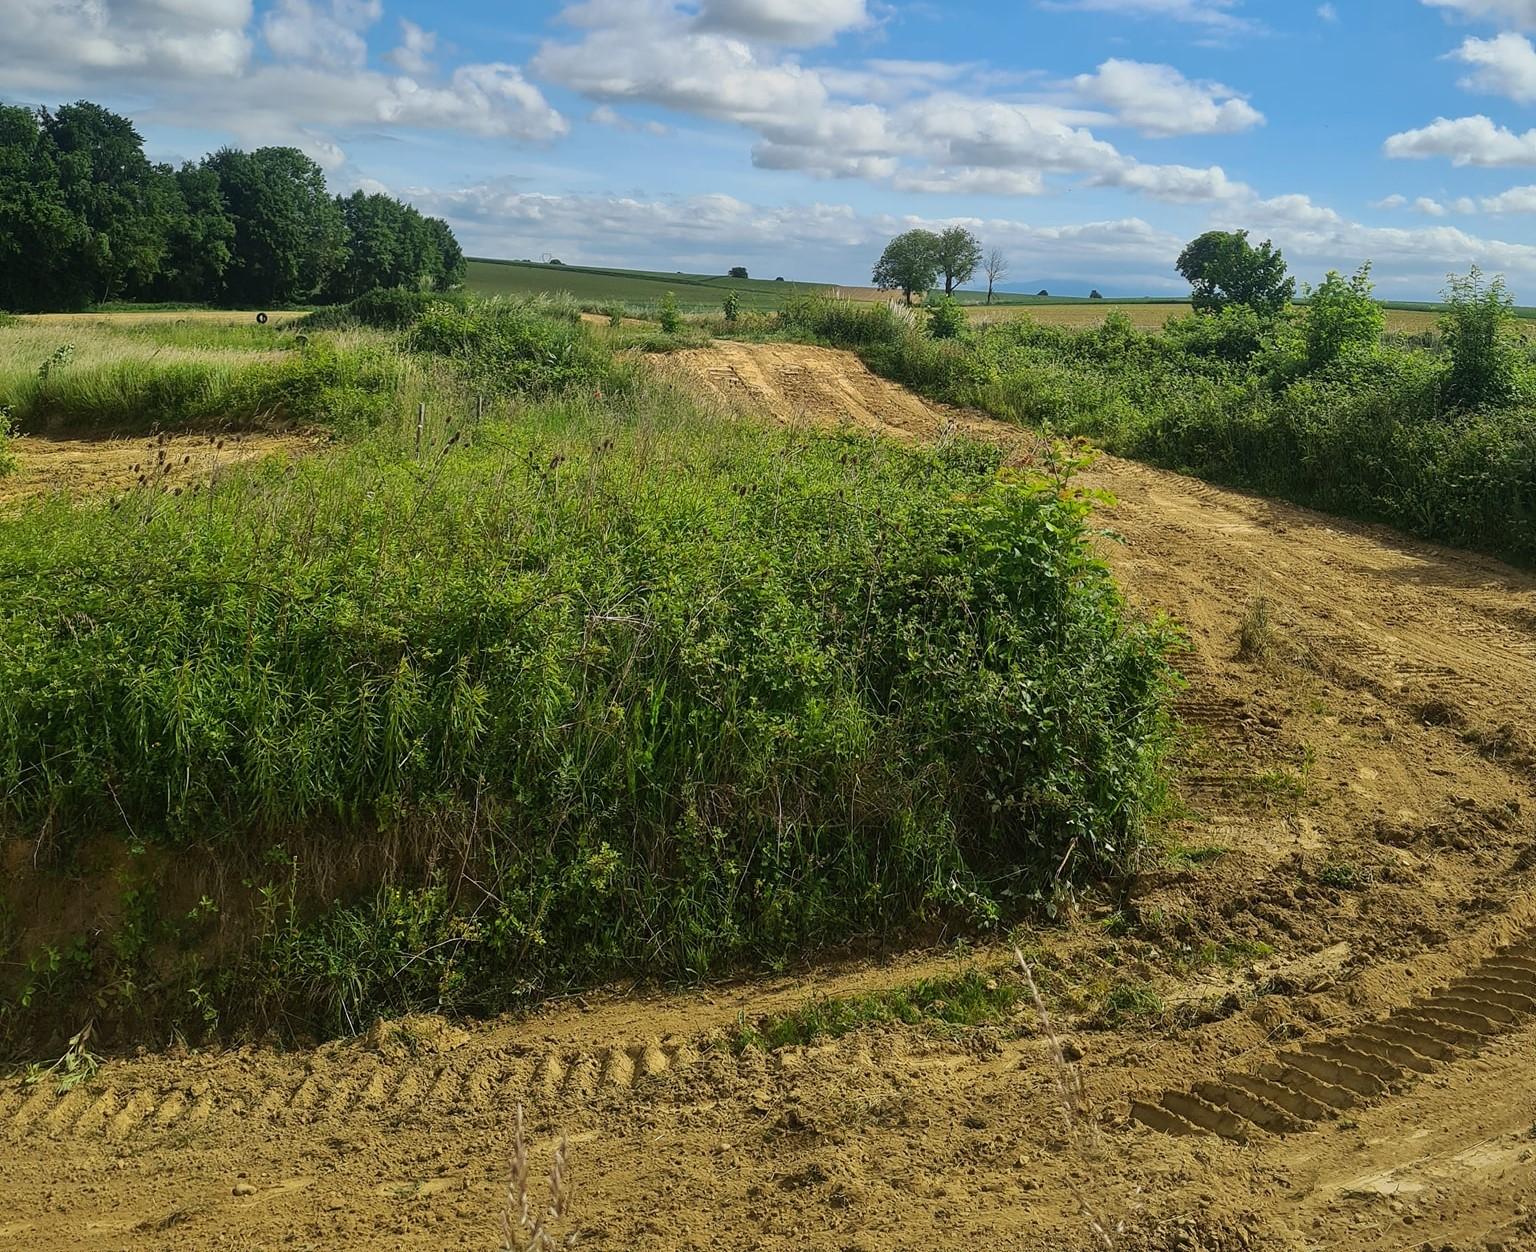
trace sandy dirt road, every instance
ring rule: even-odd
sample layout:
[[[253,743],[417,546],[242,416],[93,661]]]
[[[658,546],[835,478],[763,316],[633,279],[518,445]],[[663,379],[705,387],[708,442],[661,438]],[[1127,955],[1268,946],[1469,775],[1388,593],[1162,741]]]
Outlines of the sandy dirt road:
[[[315,450],[326,441],[324,436],[300,433],[243,432],[239,433],[154,435],[134,438],[58,438],[43,436],[17,436],[9,443],[17,463],[15,471],[0,478],[0,504],[59,493],[74,499],[143,489],[191,491],[214,480],[231,465],[273,455],[301,455]]]
[[[557,1132],[572,1137],[577,1246],[606,1249],[1307,1249],[1536,1249],[1536,579],[1500,565],[1106,457],[1087,476],[1119,501],[1105,512],[1105,551],[1139,609],[1172,613],[1190,634],[1181,710],[1192,729],[1174,838],[1186,851],[1137,887],[1130,935],[1094,908],[1036,939],[1034,959],[1068,983],[1134,977],[1155,988],[1164,1011],[1117,1016],[1058,1001],[1054,1037],[1028,1006],[1006,1026],[941,1037],[917,1028],[871,1027],[819,1048],[736,1052],[727,1041],[741,1018],[973,963],[1011,978],[1007,952],[868,954],[767,980],[687,994],[610,993],[552,1007],[530,1019],[459,1028],[436,1020],[399,1022],[315,1051],[154,1054],[109,1062],[95,1080],[62,1096],[48,1084],[0,1089],[0,1245],[33,1248],[495,1248],[514,1105],[527,1105],[536,1171],[547,1166]],[[1028,455],[1027,436],[973,415],[941,411],[868,374],[850,355],[803,347],[722,343],[672,362],[744,414],[927,441],[958,427]],[[1269,656],[1239,660],[1238,632],[1259,596],[1270,605]]]

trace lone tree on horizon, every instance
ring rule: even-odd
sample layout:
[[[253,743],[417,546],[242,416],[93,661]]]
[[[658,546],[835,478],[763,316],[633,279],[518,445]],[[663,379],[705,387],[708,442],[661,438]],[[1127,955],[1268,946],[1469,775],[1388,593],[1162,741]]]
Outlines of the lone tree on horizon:
[[[988,279],[986,302],[988,306],[992,303],[995,284],[1007,275],[1009,268],[1009,264],[1001,248],[993,246],[987,254],[983,267]]]
[[[873,283],[879,290],[901,290],[907,304],[911,305],[913,292],[926,292],[933,287],[941,268],[940,252],[941,240],[937,234],[923,229],[914,229],[897,236],[889,242],[873,271]]]
[[[954,226],[943,231],[939,236],[938,262],[945,279],[945,295],[952,295],[956,288],[971,278],[982,261],[982,248],[980,243],[970,231],[962,227]]]
[[[1276,316],[1295,299],[1296,279],[1287,276],[1287,267],[1281,251],[1268,240],[1257,246],[1249,244],[1247,230],[1231,231],[1208,231],[1190,242],[1179,256],[1176,265],[1178,272],[1192,284],[1192,305],[1198,312],[1217,312],[1230,305],[1245,305],[1264,315]]]

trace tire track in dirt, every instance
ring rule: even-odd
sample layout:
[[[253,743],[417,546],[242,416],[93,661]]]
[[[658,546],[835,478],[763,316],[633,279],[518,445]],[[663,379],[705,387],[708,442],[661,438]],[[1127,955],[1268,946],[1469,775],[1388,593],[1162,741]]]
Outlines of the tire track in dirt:
[[[1427,998],[1418,999],[1382,1018],[1308,1042],[1251,1070],[1164,1092],[1155,1102],[1133,1100],[1130,1115],[1152,1129],[1183,1135],[1210,1134],[1243,1142],[1255,1133],[1300,1134],[1361,1105],[1390,1098],[1403,1083],[1476,1055],[1495,1038],[1522,1030],[1536,1020],[1536,932],[1532,932]]]
[[[711,1102],[760,1085],[772,1074],[812,1066],[897,1066],[907,1061],[912,1049],[899,1035],[884,1042],[879,1060],[867,1054],[868,1044],[851,1036],[844,1047],[790,1049],[768,1057],[754,1048],[735,1053],[719,1028],[691,1038],[673,1036],[593,1049],[465,1045],[442,1056],[390,1058],[359,1041],[330,1045],[303,1058],[267,1057],[254,1066],[237,1053],[214,1057],[195,1075],[168,1084],[152,1075],[164,1074],[164,1061],[151,1061],[141,1075],[135,1062],[113,1062],[103,1079],[60,1093],[53,1082],[0,1087],[0,1126],[9,1140],[93,1138],[138,1144],[216,1134],[232,1125],[248,1128],[316,1125],[339,1129],[350,1123],[401,1123],[416,1119],[491,1115],[502,1118],[518,1103],[549,1110],[581,1108],[673,1076],[683,1082],[689,1102]],[[848,1048],[867,1052],[849,1057]]]
[[[393,1061],[370,1053],[360,1044],[340,1045],[293,1064],[269,1061],[258,1073],[241,1069],[238,1062],[225,1057],[194,1085],[165,1086],[138,1080],[131,1061],[114,1066],[106,1087],[86,1083],[60,1094],[55,1083],[44,1081],[29,1087],[13,1084],[0,1098],[0,1121],[12,1136],[104,1136],[110,1140],[213,1130],[223,1121],[235,1117],[248,1124],[335,1123],[353,1119],[392,1120],[424,1113],[510,1108],[516,1101],[580,1103],[701,1062],[711,1041],[658,1040],[592,1051],[465,1048],[461,1055]]]

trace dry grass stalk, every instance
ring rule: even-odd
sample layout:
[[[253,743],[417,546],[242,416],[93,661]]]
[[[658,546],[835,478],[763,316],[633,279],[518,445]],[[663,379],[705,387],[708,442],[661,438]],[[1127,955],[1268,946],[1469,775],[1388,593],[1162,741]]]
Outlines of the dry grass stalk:
[[[1102,1142],[1099,1126],[1079,1068],[1069,1058],[1064,1041],[1057,1031],[1027,962],[1019,948],[1015,947],[1014,951],[1051,1051],[1055,1079],[1068,1143],[1086,1154],[1097,1155]],[[1114,1252],[1116,1242],[1112,1230],[1117,1230],[1075,1182],[1069,1182],[1080,1211],[1095,1239],[1108,1252]]]
[[[509,1173],[507,1192],[501,1220],[501,1239],[498,1252],[554,1252],[559,1244],[551,1228],[562,1220],[567,1212],[572,1190],[567,1159],[569,1143],[562,1133],[547,1180],[547,1201],[542,1210],[538,1212],[529,1192],[529,1162],[523,1122],[525,1113],[520,1102],[516,1108],[514,1147]]]

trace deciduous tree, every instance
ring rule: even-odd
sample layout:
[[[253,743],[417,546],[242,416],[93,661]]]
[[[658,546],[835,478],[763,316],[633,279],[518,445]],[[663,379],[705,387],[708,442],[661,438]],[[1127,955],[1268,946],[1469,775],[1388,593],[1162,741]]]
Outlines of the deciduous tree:
[[[956,226],[945,229],[939,236],[938,258],[940,271],[945,278],[945,295],[951,295],[956,288],[971,278],[982,261],[982,246],[970,230]]]
[[[881,290],[901,290],[907,304],[911,305],[914,292],[925,292],[932,288],[940,271],[940,236],[922,229],[914,229],[895,237],[886,247],[873,272],[873,283]]]
[[[235,227],[235,259],[224,275],[223,296],[230,303],[266,306],[299,303],[315,298],[346,259],[346,228],[341,212],[326,190],[323,170],[295,147],[266,147],[249,153],[227,148],[215,153],[207,162],[217,175]]]
[[[987,297],[986,301],[989,306],[992,302],[994,290],[996,283],[1007,275],[1009,268],[1009,264],[1004,253],[1001,248],[994,246],[987,254],[984,265],[984,269],[988,279]]]
[[[1228,231],[1208,231],[1189,243],[1177,259],[1176,268],[1193,288],[1192,303],[1198,312],[1216,311],[1233,304],[1244,304],[1264,316],[1277,316],[1295,296],[1295,280],[1287,276],[1286,264],[1280,251],[1268,240],[1257,246],[1248,243],[1248,231]]]

